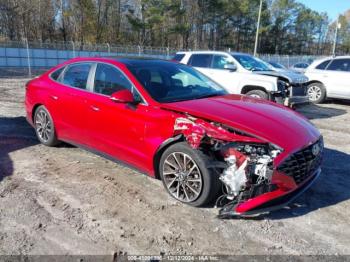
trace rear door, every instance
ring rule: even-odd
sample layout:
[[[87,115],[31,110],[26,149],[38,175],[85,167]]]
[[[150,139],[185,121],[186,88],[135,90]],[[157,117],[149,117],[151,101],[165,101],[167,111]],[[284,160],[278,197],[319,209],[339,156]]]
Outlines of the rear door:
[[[336,58],[331,61],[324,72],[323,78],[326,86],[328,94],[332,96],[343,97],[350,97],[350,59],[346,58]]]
[[[86,94],[89,93],[88,89],[89,79],[91,76],[92,63],[83,62],[81,63],[76,63],[68,65],[57,80],[59,87],[56,93],[51,96],[51,103],[54,104],[58,111],[54,117],[59,123],[59,134],[60,138],[67,141],[84,145],[86,141],[85,125],[88,120],[86,104]]]

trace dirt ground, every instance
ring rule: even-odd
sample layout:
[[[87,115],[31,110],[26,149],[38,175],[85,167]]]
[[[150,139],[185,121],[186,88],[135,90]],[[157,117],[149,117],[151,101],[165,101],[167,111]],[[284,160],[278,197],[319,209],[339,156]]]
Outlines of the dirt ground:
[[[255,219],[239,219],[221,220],[215,217],[219,210],[212,208],[194,208],[175,201],[164,190],[161,182],[83,150],[66,144],[52,149],[39,144],[32,129],[26,122],[23,102],[25,79],[0,79],[0,254],[109,254],[157,255],[162,254],[293,254],[297,255],[302,254],[350,254],[350,103],[335,101],[317,106],[308,106],[298,109],[309,118],[321,131],[325,139],[325,158],[322,175],[312,188],[303,195],[289,208]]]

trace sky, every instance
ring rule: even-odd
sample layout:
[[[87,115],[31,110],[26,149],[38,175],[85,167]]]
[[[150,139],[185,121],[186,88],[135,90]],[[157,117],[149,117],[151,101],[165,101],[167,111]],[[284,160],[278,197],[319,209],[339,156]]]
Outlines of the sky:
[[[337,18],[338,14],[343,14],[346,10],[350,9],[350,0],[298,0],[298,2],[300,2],[312,9],[319,12],[327,12],[331,20],[335,20]]]

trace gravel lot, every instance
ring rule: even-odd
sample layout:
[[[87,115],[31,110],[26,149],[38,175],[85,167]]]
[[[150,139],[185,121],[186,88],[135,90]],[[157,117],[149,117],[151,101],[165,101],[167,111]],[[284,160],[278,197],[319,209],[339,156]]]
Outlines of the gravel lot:
[[[228,254],[350,254],[350,103],[340,102],[331,102],[318,106],[308,106],[298,109],[305,115],[320,129],[324,136],[326,149],[322,175],[310,190],[302,196],[289,208],[256,219],[242,219],[220,220],[216,218],[217,210],[213,208],[193,208],[177,202],[168,196],[160,181],[144,176],[133,170],[69,145],[51,148],[38,144],[32,129],[25,120],[24,102],[24,84],[27,79],[0,79],[0,254],[126,254]]]

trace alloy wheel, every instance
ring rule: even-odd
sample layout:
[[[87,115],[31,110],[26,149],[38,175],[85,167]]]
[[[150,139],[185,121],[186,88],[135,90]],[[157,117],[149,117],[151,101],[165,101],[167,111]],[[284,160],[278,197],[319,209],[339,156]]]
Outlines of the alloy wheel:
[[[199,168],[193,159],[188,155],[182,152],[174,152],[167,157],[164,162],[163,167],[163,174],[164,182],[168,190],[172,196],[179,200],[183,202],[193,202],[200,196],[202,189],[203,184],[202,175]]]
[[[35,120],[35,124],[37,133],[40,139],[44,142],[46,142],[51,138],[53,130],[51,121],[47,112],[43,110],[40,110],[36,115]]]
[[[314,85],[309,87],[307,92],[308,96],[311,101],[316,101],[321,97],[322,93],[322,91],[320,87],[318,86],[314,86]]]

